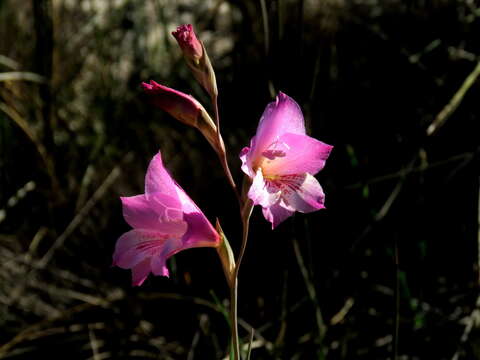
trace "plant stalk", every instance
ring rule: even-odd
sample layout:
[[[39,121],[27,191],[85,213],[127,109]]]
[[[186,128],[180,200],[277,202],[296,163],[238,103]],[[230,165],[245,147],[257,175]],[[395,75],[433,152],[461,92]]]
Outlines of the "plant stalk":
[[[234,356],[234,360],[241,360],[240,351],[238,329],[237,301],[238,299],[238,277],[239,271],[245,251],[247,243],[249,230],[250,217],[253,209],[253,205],[249,199],[242,212],[242,224],[243,230],[241,247],[239,255],[235,266],[233,278],[233,283],[231,289],[230,311],[232,335],[232,343]]]
[[[230,185],[234,191],[240,206],[242,206],[241,198],[239,192],[228,165],[228,159],[227,161],[225,146],[220,133],[220,126],[218,106],[218,96],[216,95],[211,98],[214,110],[216,130],[217,136],[217,154],[226,176]]]

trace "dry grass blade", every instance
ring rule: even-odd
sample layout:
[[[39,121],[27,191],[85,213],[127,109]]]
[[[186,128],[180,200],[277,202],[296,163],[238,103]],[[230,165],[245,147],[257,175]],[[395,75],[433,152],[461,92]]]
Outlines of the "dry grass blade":
[[[2,55],[0,55],[0,64],[13,70],[17,70],[19,67],[19,63],[14,60],[6,56]]]
[[[467,92],[475,82],[480,74],[480,60],[474,69],[466,78],[461,86],[454,95],[449,102],[436,117],[432,123],[427,129],[427,135],[430,136],[432,135],[443,125],[459,106],[465,96]]]
[[[7,201],[6,207],[2,209],[0,207],[0,224],[6,219],[7,215],[7,208],[12,208],[16,206],[19,202],[21,200],[26,197],[27,194],[31,191],[35,190],[36,186],[35,182],[31,181],[29,181],[17,191],[14,195],[10,197]]]
[[[292,241],[297,262],[301,271],[301,273],[305,283],[309,297],[315,307],[315,312],[316,320],[318,328],[319,336],[320,345],[326,333],[327,329],[321,313],[319,304],[317,299],[318,299],[316,292],[315,287],[311,280],[307,269],[304,262],[298,243],[297,239],[294,238]]]
[[[252,327],[250,331],[250,336],[248,346],[246,358],[246,360],[250,360],[251,355],[252,347],[254,336],[255,331],[253,327]]]
[[[71,221],[62,234],[58,237],[54,243],[39,262],[39,267],[43,268],[47,265],[54,255],[55,251],[62,246],[65,241],[83,221],[97,203],[105,194],[110,187],[120,175],[121,171],[119,166],[113,167],[113,169],[93,195]],[[127,158],[131,158],[128,154]]]
[[[100,360],[99,353],[99,343],[95,335],[94,328],[91,323],[88,325],[89,335],[90,345],[92,350],[93,356],[93,360]]]
[[[331,326],[332,325],[336,325],[342,322],[345,318],[350,310],[353,306],[355,301],[354,300],[354,299],[350,297],[345,302],[345,303],[338,313],[333,316],[330,321]]]
[[[42,76],[38,74],[30,72],[2,72],[4,73],[0,73],[0,82],[11,81],[28,81],[38,83],[45,83],[46,81],[45,77]]]

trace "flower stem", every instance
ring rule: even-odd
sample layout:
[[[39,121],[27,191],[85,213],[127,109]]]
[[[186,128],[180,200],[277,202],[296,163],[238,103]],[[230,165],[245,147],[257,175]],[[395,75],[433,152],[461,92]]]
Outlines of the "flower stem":
[[[230,298],[231,296],[230,305],[230,318],[231,326],[232,346],[233,350],[234,360],[240,360],[240,352],[238,332],[237,309],[237,297],[238,281],[237,277],[234,277],[232,285],[230,289]]]
[[[225,145],[224,144],[220,132],[220,126],[218,106],[218,95],[213,95],[212,98],[212,102],[214,110],[215,116],[215,122],[217,133],[217,154],[219,158],[220,162],[227,177],[229,183],[235,193],[241,207],[241,200],[239,192],[230,170],[229,167],[226,155]]]
[[[249,199],[244,203],[231,173],[227,160],[225,147],[220,132],[220,126],[218,106],[218,95],[212,95],[212,100],[215,116],[215,122],[217,133],[217,153],[225,173],[230,184],[236,195],[240,208],[240,213],[242,224],[242,240],[240,252],[236,262],[231,283],[229,283],[230,287],[230,317],[232,337],[232,350],[234,356],[234,360],[241,360],[238,327],[237,303],[238,295],[238,275],[240,267],[246,247],[248,238],[250,216],[253,209],[253,205]]]
[[[242,224],[243,230],[241,247],[239,255],[235,265],[233,277],[233,283],[230,290],[231,299],[230,302],[230,311],[232,335],[232,343],[234,356],[234,360],[240,360],[240,351],[238,329],[237,301],[238,297],[238,277],[239,271],[245,251],[247,243],[249,230],[250,217],[253,209],[253,203],[248,199],[242,211]]]

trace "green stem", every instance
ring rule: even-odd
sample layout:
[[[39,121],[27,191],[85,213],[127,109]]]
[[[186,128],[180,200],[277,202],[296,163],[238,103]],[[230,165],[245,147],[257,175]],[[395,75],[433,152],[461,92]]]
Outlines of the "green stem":
[[[240,360],[240,353],[239,340],[238,331],[237,308],[237,299],[238,291],[237,293],[238,283],[237,278],[235,277],[232,284],[230,294],[231,299],[230,302],[230,320],[231,324],[232,346],[233,350],[234,360]]]
[[[240,360],[240,351],[238,329],[237,301],[238,299],[238,277],[239,271],[245,251],[247,243],[248,238],[250,217],[253,209],[253,204],[249,201],[246,205],[244,210],[242,213],[242,224],[243,228],[242,241],[240,252],[235,266],[233,278],[233,282],[230,293],[231,297],[230,304],[230,310],[232,334],[232,343],[234,356],[234,360]]]
[[[241,207],[242,204],[240,195],[238,189],[229,168],[228,161],[226,155],[225,145],[224,144],[220,132],[220,126],[218,106],[218,96],[216,95],[211,98],[214,110],[216,130],[217,130],[217,154],[226,176],[230,185],[234,191]]]

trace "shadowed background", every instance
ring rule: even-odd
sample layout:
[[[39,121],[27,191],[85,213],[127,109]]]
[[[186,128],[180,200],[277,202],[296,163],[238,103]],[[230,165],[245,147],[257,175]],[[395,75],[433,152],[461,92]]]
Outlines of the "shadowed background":
[[[130,287],[130,271],[110,267],[116,238],[129,229],[122,216],[119,196],[142,194],[147,163],[160,148],[167,168],[213,222],[218,216],[233,248],[238,251],[240,235],[237,204],[216,157],[201,134],[147,104],[138,84],[150,79],[193,95],[210,110],[208,96],[192,77],[170,32],[179,24],[192,23],[209,54],[217,75],[222,130],[235,179],[242,181],[238,153],[248,144],[266,104],[281,90],[293,98],[302,106],[310,135],[335,146],[324,170],[317,176],[326,193],[326,210],[306,215],[297,214],[273,231],[256,207],[252,220],[251,234],[239,283],[239,312],[242,336],[246,342],[250,325],[256,329],[252,359],[480,359],[479,303],[479,142],[480,5],[473,0],[392,1],[307,0],[215,1],[1,0],[0,5],[0,359],[30,359],[46,355],[49,359],[223,359],[227,352],[230,331],[224,313],[228,307],[228,292],[218,258],[212,249],[193,249],[178,254],[169,261],[171,279],[151,276],[141,288]]]

